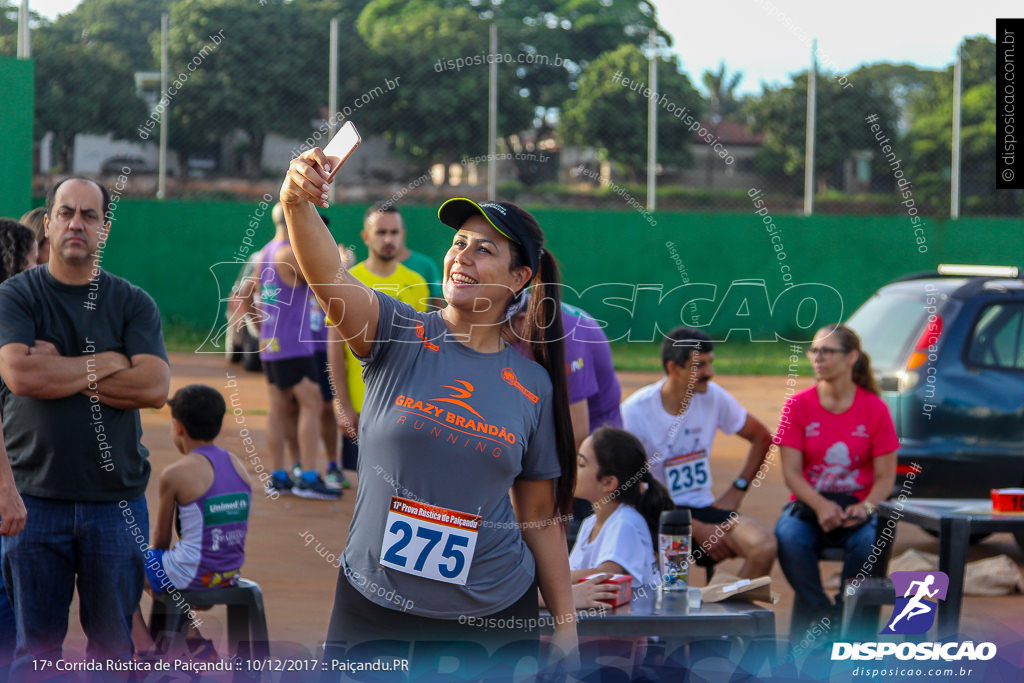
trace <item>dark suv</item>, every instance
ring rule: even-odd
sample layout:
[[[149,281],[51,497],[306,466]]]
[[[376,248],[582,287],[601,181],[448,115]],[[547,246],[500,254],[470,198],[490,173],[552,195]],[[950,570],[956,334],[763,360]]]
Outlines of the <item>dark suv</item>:
[[[847,324],[858,333],[869,356],[883,397],[890,409],[900,438],[897,488],[913,463],[921,467],[911,486],[915,497],[988,498],[991,488],[1024,486],[1024,285],[1016,268],[976,266],[939,266],[938,271],[908,276],[884,286],[855,312]]]

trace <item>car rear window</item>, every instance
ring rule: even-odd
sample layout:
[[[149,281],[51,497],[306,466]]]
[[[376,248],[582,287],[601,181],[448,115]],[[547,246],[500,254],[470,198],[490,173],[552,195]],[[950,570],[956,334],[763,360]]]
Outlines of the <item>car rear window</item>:
[[[924,296],[904,292],[896,293],[887,292],[875,295],[863,304],[848,320],[847,325],[857,333],[864,349],[869,354],[873,369],[885,372],[894,371],[903,367],[907,350],[915,335],[919,335],[927,316]]]
[[[972,365],[1013,370],[1024,370],[1024,306],[1020,302],[1009,304],[994,304],[983,309],[972,331],[967,356],[968,362]]]

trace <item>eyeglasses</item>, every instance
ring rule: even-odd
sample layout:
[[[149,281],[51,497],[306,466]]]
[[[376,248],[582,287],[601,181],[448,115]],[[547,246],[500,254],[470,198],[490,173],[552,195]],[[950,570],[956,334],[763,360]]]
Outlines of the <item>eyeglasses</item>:
[[[832,358],[835,354],[840,353],[844,354],[848,352],[846,349],[825,347],[808,347],[805,354],[810,358],[816,357],[818,355],[822,355],[826,358]]]

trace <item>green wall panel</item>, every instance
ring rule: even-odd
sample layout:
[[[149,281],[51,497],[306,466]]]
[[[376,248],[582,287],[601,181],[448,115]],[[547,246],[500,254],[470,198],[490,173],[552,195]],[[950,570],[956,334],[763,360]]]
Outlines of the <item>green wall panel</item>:
[[[16,219],[31,208],[31,188],[33,162],[34,62],[30,60],[20,60],[8,57],[0,57],[0,217],[10,217]]]
[[[907,273],[932,269],[941,261],[1018,265],[1024,252],[1022,221],[1005,219],[924,220],[926,253],[920,251],[908,216],[774,216],[772,235],[758,214],[657,213],[653,225],[636,212],[538,209],[534,213],[547,233],[548,247],[560,260],[567,301],[581,305],[606,324],[611,339],[648,341],[683,321],[705,327],[718,339],[807,339],[818,325],[847,316],[882,283]],[[239,250],[251,224],[253,244],[264,245],[274,233],[268,210],[259,219],[257,202],[188,202],[127,199],[119,202],[103,266],[147,289],[157,301],[166,320],[206,329],[222,322],[222,303],[241,265],[231,261],[247,256]],[[434,207],[404,207],[409,246],[441,261],[453,232],[438,223]],[[359,259],[366,257],[359,233],[365,205],[338,205],[326,211],[336,240],[357,245]]]

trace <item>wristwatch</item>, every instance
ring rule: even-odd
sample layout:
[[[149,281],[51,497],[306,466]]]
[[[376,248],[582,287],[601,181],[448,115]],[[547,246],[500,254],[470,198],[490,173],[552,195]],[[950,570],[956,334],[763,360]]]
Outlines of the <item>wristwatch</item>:
[[[749,481],[742,477],[738,477],[733,481],[732,486],[741,491],[747,491],[749,487]]]
[[[862,504],[867,514],[867,517],[871,517],[876,511],[876,506],[872,503],[868,501],[864,501]]]

